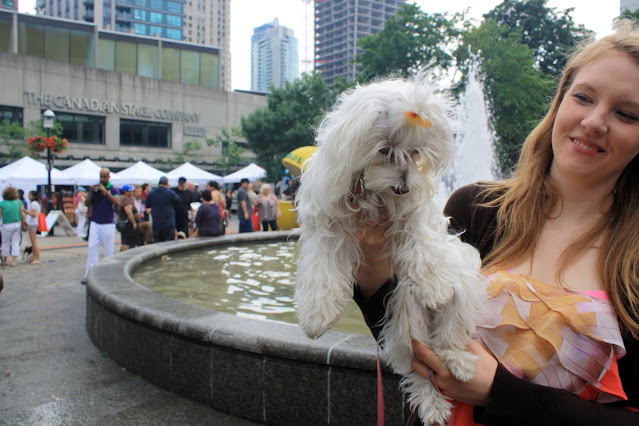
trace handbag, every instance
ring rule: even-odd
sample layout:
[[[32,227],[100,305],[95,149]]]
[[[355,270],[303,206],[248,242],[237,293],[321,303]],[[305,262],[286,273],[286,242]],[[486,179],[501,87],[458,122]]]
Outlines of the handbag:
[[[46,216],[44,212],[40,212],[39,216],[38,217],[38,232],[48,232],[48,227],[46,221]]]
[[[119,232],[124,232],[126,228],[129,221],[128,219],[123,220],[123,219],[118,218],[116,221],[116,230]]]

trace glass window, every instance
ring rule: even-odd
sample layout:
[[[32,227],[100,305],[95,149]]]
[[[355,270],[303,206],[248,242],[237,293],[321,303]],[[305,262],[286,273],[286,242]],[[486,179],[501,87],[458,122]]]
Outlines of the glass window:
[[[156,12],[150,12],[150,22],[155,23],[161,24],[164,20],[163,21],[164,14]]]
[[[135,0],[135,4],[136,6],[147,7],[147,0]]]
[[[198,52],[195,52],[183,50],[181,53],[181,69],[180,82],[187,84],[199,85],[200,56]]]
[[[180,81],[180,50],[174,48],[164,47],[162,49],[162,79],[170,81]]]
[[[69,33],[70,59],[70,63],[84,66],[93,67],[94,57],[94,52],[93,33],[85,32],[84,31],[70,30]]]
[[[44,56],[47,59],[55,60],[69,63],[69,33],[67,29],[63,29],[47,26],[45,28],[44,39],[45,43]]]
[[[168,11],[180,14],[184,13],[183,12],[183,7],[181,3],[171,1],[167,1],[167,9]]]
[[[180,30],[168,28],[166,30],[166,38],[177,40],[182,40],[182,31]]]
[[[153,9],[160,10],[164,9],[162,0],[149,0],[150,2],[150,8]]]
[[[164,148],[171,148],[171,123],[163,123],[143,121],[120,119],[120,144],[131,146],[142,146]]]
[[[154,37],[159,36],[161,37],[163,34],[162,27],[151,25],[149,27],[149,35]]]
[[[200,86],[216,89],[218,88],[218,56],[216,55],[204,53],[200,53],[201,62],[200,65]]]
[[[172,15],[166,15],[167,21],[165,22],[169,25],[176,27],[182,27],[182,19],[180,16]]]
[[[11,20],[0,19],[0,51],[9,52],[11,45],[10,46],[11,37]]]
[[[0,124],[6,120],[10,123],[13,122],[17,122],[21,125],[23,125],[23,108],[17,107],[0,105]]]
[[[136,74],[137,70],[137,61],[136,44],[134,43],[122,41],[116,41],[116,63],[115,71],[124,72],[132,74]]]
[[[115,71],[115,42],[112,40],[102,39],[98,39],[98,50],[99,54],[98,59],[98,68],[106,70]]]
[[[147,77],[158,78],[158,47],[156,46],[142,44],[138,44],[138,70],[137,74],[141,76]]]
[[[134,32],[137,34],[147,35],[148,33],[148,26],[145,24],[135,23],[133,24]]]
[[[148,21],[148,11],[145,10],[135,9],[134,8],[133,13],[134,19],[139,20]]]
[[[67,139],[70,142],[79,143],[104,144],[105,117],[88,115],[73,114],[65,112],[56,112],[56,121],[61,123],[63,127],[63,132],[62,137]]]
[[[18,53],[23,55],[43,57],[44,55],[44,31],[42,25],[19,23],[19,39]]]

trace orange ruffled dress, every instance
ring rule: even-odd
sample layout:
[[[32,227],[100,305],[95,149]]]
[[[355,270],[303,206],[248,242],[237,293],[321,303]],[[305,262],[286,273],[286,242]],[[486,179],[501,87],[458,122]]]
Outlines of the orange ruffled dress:
[[[523,275],[505,271],[499,271],[489,277],[488,319],[477,330],[482,342],[504,367],[516,376],[541,385],[568,390],[585,399],[605,403],[628,399],[623,390],[617,367],[617,360],[626,353],[614,310],[608,300],[587,294],[552,286]],[[465,404],[456,404],[449,425],[472,425],[472,406]]]

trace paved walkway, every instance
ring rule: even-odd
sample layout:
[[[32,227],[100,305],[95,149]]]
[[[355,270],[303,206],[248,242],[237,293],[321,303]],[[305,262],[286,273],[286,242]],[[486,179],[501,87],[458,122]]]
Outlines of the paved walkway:
[[[247,420],[219,412],[156,387],[124,369],[93,345],[85,330],[85,287],[79,283],[85,270],[87,249],[84,241],[76,237],[51,236],[39,239],[42,249],[40,265],[20,264],[16,267],[5,267],[0,270],[4,278],[5,288],[0,294],[0,425],[224,425],[239,426],[256,424]]]

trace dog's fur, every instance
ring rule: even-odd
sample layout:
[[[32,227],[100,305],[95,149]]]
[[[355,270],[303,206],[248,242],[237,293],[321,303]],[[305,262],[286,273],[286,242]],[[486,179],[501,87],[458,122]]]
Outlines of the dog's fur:
[[[431,347],[459,380],[469,381],[476,372],[476,357],[464,349],[474,331],[485,293],[479,270],[481,262],[477,251],[447,232],[448,223],[433,199],[439,179],[453,153],[450,99],[437,94],[424,75],[409,80],[392,79],[358,87],[342,95],[333,110],[322,121],[317,134],[318,151],[309,162],[296,197],[298,216],[301,223],[301,248],[296,279],[295,297],[299,323],[309,337],[317,338],[333,326],[353,296],[353,268],[361,263],[361,254],[355,234],[364,222],[389,221],[385,250],[391,261],[393,273],[399,284],[387,304],[386,321],[379,340],[383,357],[397,373],[403,376],[402,384],[412,408],[416,410],[425,424],[444,423],[449,417],[451,405],[427,380],[411,370],[413,356],[411,337]]]

